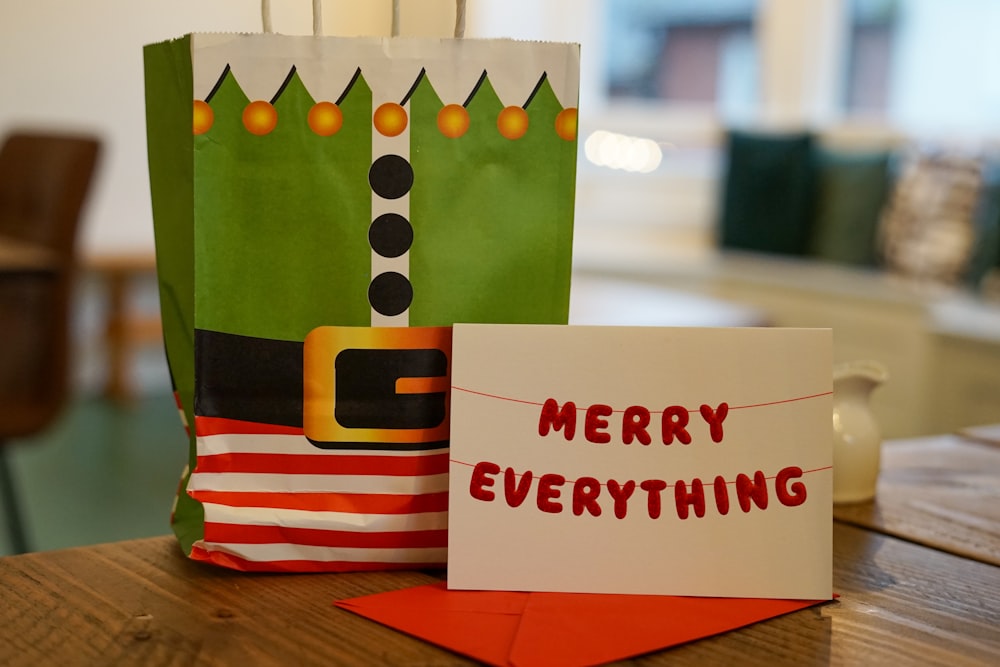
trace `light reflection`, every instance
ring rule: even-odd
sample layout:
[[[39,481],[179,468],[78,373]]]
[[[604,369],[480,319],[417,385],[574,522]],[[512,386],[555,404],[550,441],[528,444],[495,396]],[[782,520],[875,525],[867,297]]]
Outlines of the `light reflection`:
[[[587,158],[593,164],[630,172],[647,173],[654,171],[661,163],[663,154],[659,145],[651,139],[625,135],[602,130],[598,130],[589,135],[584,146],[584,151]]]

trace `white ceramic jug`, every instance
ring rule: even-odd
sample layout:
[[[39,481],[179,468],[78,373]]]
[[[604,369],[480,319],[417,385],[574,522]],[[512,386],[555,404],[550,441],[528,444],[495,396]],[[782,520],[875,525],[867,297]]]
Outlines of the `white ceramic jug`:
[[[834,365],[833,373],[833,503],[863,502],[874,498],[880,465],[881,431],[870,406],[870,393],[888,379],[887,369],[880,363],[873,361],[853,361]]]

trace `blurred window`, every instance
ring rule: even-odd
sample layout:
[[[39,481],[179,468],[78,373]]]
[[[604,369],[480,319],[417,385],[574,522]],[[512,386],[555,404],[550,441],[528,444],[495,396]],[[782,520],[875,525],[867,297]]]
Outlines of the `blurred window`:
[[[894,37],[899,15],[899,3],[894,0],[852,0],[849,4],[848,35],[844,108],[848,114],[857,113],[884,116],[888,110],[889,98],[889,89]]]
[[[828,78],[817,72],[819,86],[803,86],[803,94],[837,100],[840,114],[880,119],[904,132],[940,136],[950,133],[990,135],[1000,134],[1000,79],[993,71],[1000,60],[1000,0],[841,0],[844,23],[828,21],[822,25],[842,53],[839,75]],[[614,102],[639,100],[706,110],[725,121],[755,117],[761,102],[759,90],[764,64],[760,62],[754,22],[767,0],[603,0],[607,96]],[[781,39],[780,34],[772,33],[769,39]]]
[[[1000,128],[1000,81],[993,71],[1000,58],[1000,3],[995,0],[845,0],[849,13],[846,50],[843,109],[848,115],[873,116],[909,133],[939,137],[953,135],[995,135]]]
[[[616,99],[643,99],[702,106],[724,112],[728,109],[740,109],[756,104],[758,68],[752,23],[759,0],[671,0],[607,0],[605,21],[607,26],[607,76],[609,97]]]

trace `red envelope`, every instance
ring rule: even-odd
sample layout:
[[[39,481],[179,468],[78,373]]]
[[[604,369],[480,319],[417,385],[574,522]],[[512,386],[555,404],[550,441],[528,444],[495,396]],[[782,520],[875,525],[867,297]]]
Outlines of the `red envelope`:
[[[595,665],[666,648],[731,630],[817,604],[824,601],[592,594],[473,591],[449,591],[442,582],[433,584],[334,602],[337,606],[461,654],[500,667]]]

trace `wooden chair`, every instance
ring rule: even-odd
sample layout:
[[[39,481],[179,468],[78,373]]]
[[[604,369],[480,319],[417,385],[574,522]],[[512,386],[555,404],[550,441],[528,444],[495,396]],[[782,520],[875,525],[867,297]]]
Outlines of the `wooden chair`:
[[[0,489],[12,546],[17,553],[29,550],[5,444],[13,439],[34,436],[50,425],[63,409],[69,390],[69,344],[70,302],[75,266],[75,242],[81,209],[89,189],[99,153],[99,141],[89,137],[20,132],[9,135],[0,150],[0,243],[18,249],[6,255],[23,258],[30,252],[33,261],[0,262]]]

